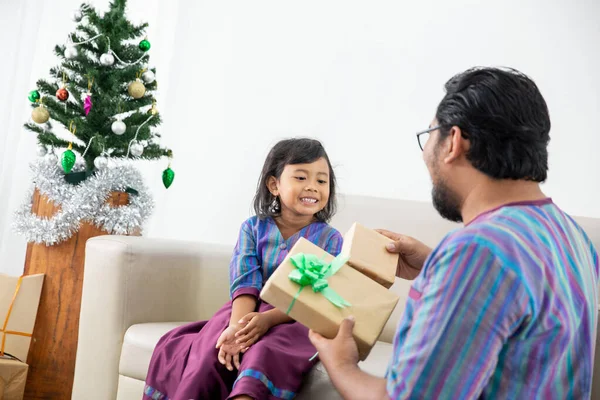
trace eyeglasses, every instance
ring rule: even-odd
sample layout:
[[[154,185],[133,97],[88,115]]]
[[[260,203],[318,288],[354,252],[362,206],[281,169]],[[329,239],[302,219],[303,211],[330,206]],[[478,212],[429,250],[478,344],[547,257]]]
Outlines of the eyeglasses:
[[[428,142],[430,132],[434,131],[441,128],[441,127],[442,126],[438,125],[437,126],[431,127],[425,130],[416,133],[416,135],[420,149],[423,151],[426,143]]]

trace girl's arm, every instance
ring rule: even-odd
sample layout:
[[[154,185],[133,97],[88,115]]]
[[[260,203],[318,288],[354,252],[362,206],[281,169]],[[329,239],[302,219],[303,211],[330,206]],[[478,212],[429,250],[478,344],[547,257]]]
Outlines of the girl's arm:
[[[239,322],[242,318],[248,314],[253,312],[256,308],[257,300],[253,295],[240,295],[233,300],[232,307],[232,312],[229,325],[235,327],[239,327]]]
[[[238,325],[240,319],[249,313],[255,311],[259,294],[262,287],[262,270],[257,248],[251,219],[242,224],[238,239],[230,265],[230,294],[233,301],[232,306],[232,314],[230,320],[230,325]]]
[[[280,324],[286,323],[294,321],[293,319],[283,312],[275,308],[262,313],[268,318],[269,324],[271,328]]]

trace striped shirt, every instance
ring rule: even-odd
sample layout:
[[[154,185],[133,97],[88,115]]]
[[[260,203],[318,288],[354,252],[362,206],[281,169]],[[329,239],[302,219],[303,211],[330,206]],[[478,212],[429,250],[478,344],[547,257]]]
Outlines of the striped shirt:
[[[247,220],[242,224],[230,266],[230,294],[233,299],[242,294],[251,294],[258,297],[263,285],[283,260],[299,238],[303,237],[336,257],[340,253],[342,245],[342,237],[339,232],[324,222],[315,222],[305,227],[287,239],[283,238],[274,220],[269,217],[262,220],[255,216]]]
[[[591,395],[592,372],[597,321],[599,257],[590,240],[579,226],[548,199],[540,201],[511,204],[483,214],[463,228],[449,234],[430,255],[420,275],[413,283],[405,311],[394,340],[394,352],[387,374],[388,395],[393,399],[589,399]]]

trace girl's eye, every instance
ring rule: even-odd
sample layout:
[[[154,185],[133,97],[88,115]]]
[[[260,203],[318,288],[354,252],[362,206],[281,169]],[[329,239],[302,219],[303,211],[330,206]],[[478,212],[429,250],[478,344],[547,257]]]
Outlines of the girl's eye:
[[[324,180],[322,180],[317,181],[321,184],[325,184],[328,182]]]
[[[304,177],[295,177],[296,179],[302,181],[307,179]]]

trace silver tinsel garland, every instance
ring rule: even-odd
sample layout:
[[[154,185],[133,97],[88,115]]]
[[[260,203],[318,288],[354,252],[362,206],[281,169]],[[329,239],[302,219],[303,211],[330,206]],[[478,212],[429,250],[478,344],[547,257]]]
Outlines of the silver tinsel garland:
[[[45,157],[37,160],[31,166],[34,178],[34,183],[24,202],[15,213],[14,228],[16,232],[25,236],[28,242],[43,243],[49,246],[65,241],[78,231],[82,222],[89,222],[111,234],[131,234],[139,231],[153,210],[153,200],[142,179],[141,175],[134,167],[127,165],[101,169],[81,183],[74,185],[67,183],[55,157]],[[51,218],[41,218],[31,212],[33,195],[35,188],[61,209]],[[112,191],[124,191],[128,188],[134,188],[139,194],[129,194],[129,205],[112,207],[105,202]]]

